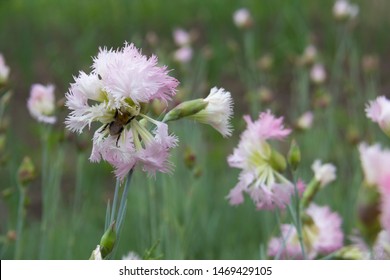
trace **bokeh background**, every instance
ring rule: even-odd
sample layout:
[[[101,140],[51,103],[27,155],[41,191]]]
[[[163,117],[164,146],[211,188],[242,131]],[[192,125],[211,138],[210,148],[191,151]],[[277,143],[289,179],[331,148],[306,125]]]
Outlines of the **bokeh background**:
[[[364,116],[364,105],[371,98],[389,93],[390,2],[386,0],[353,0],[359,7],[359,15],[351,21],[336,21],[332,13],[333,0],[209,1],[184,0],[180,1],[81,0],[0,0],[0,50],[11,70],[10,79],[13,95],[7,111],[8,123],[6,149],[7,162],[0,167],[1,211],[0,232],[3,237],[1,258],[13,258],[13,242],[3,241],[16,225],[16,207],[18,199],[15,187],[17,170],[24,156],[31,156],[39,175],[41,162],[40,126],[29,114],[25,105],[33,83],[54,84],[59,106],[69,85],[80,70],[88,72],[99,47],[120,48],[125,41],[135,43],[146,55],[157,54],[161,65],[167,65],[181,84],[176,102],[192,98],[206,97],[212,86],[222,87],[231,92],[235,103],[233,122],[235,132],[231,138],[225,139],[212,129],[186,120],[170,125],[171,130],[180,138],[180,145],[171,156],[176,168],[172,175],[158,174],[154,180],[138,170],[134,175],[129,196],[128,211],[116,258],[132,250],[141,254],[158,241],[156,254],[168,259],[264,259],[268,239],[278,232],[278,219],[289,219],[287,214],[257,211],[250,200],[237,207],[230,207],[225,197],[236,183],[239,171],[228,167],[226,159],[236,145],[245,126],[241,116],[249,114],[255,119],[261,110],[270,108],[277,116],[284,116],[289,127],[293,127],[297,118],[306,111],[314,112],[314,127],[305,132],[293,131],[300,146],[303,160],[297,173],[307,182],[312,176],[310,165],[317,157],[338,167],[338,180],[315,199],[321,204],[327,204],[344,218],[343,228],[347,237],[357,226],[359,193],[362,177],[356,144],[362,141],[386,141],[381,131]],[[111,167],[105,163],[95,164],[88,162],[92,132],[77,136],[66,133],[63,122],[68,110],[60,106],[57,112],[58,120],[54,127],[49,150],[54,168],[58,168],[58,192],[53,203],[53,217],[45,259],[88,258],[103,233],[106,203],[112,196],[115,183]],[[40,257],[37,251],[40,235],[39,226],[42,209],[40,176],[28,188],[23,258],[32,259]],[[327,78],[321,86],[310,81],[310,69],[298,62],[309,44],[317,46],[319,62],[326,68]],[[192,59],[185,64],[175,60],[174,53],[179,47],[174,43],[173,30],[182,28],[191,34]],[[254,21],[250,28],[238,28],[233,21],[233,13],[240,8],[248,8]],[[75,187],[81,183],[82,189],[78,209],[74,208]],[[286,152],[290,144],[287,140],[280,148]],[[188,166],[189,159],[194,166]]]

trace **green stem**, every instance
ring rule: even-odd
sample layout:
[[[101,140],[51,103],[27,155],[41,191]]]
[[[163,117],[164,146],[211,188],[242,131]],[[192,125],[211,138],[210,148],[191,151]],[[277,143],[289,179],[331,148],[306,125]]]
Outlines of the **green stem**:
[[[49,190],[48,187],[48,155],[49,151],[48,142],[50,133],[50,129],[44,125],[41,127],[42,143],[42,156],[41,179],[42,183],[41,187],[42,197],[42,213],[40,233],[41,234],[40,239],[40,243],[39,258],[42,259],[46,258],[47,243],[48,209]]]
[[[24,206],[26,194],[25,193],[25,189],[18,182],[19,198],[18,208],[17,221],[17,231],[16,229],[17,235],[15,249],[15,253],[14,258],[17,260],[21,258],[22,252],[22,235],[23,231],[25,214],[24,211],[25,211]]]

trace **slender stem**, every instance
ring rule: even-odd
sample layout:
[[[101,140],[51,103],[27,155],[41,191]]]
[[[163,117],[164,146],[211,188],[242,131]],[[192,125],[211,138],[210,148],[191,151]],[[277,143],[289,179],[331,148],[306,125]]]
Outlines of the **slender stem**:
[[[45,258],[46,252],[47,231],[48,215],[48,200],[49,196],[48,181],[48,151],[49,153],[48,141],[50,133],[49,128],[45,126],[41,126],[42,142],[42,154],[41,179],[42,183],[41,187],[42,197],[42,208],[41,229],[41,233],[40,250],[39,255],[40,259]]]
[[[114,195],[112,207],[111,211],[111,215],[109,225],[114,221],[114,219],[116,212],[118,197],[118,195],[120,187],[120,180],[118,179],[117,178],[116,183]]]
[[[118,212],[117,218],[123,216],[125,212],[125,206],[127,199],[127,194],[129,189],[130,183],[132,177],[133,171],[133,169],[131,169],[128,174],[126,179],[125,186],[123,191],[121,200]],[[121,227],[121,221],[117,221],[116,226],[116,231],[119,232],[119,230]]]
[[[17,221],[17,235],[15,249],[15,253],[14,258],[17,260],[21,258],[22,252],[22,236],[24,224],[25,212],[24,214],[25,208],[24,210],[25,196],[25,189],[18,182],[19,198],[18,208]]]

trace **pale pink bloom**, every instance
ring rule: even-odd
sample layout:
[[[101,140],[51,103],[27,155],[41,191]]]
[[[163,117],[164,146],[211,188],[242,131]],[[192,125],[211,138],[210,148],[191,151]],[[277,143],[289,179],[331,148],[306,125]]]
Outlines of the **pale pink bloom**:
[[[195,120],[201,123],[208,124],[221,133],[225,137],[231,136],[232,130],[230,123],[231,118],[233,113],[233,101],[231,97],[231,93],[222,88],[213,87],[210,91],[209,95],[203,100],[207,102],[206,108],[193,115],[189,116],[188,118]]]
[[[6,64],[5,60],[2,54],[0,52],[0,84],[7,81],[9,75],[10,69]]]
[[[52,124],[56,122],[56,118],[57,117],[53,116],[55,108],[55,104],[54,85],[49,85],[45,86],[40,84],[33,84],[30,92],[30,96],[27,102],[27,106],[30,113],[34,118],[40,122]]]
[[[356,4],[352,4],[347,0],[337,0],[334,5],[333,8],[333,14],[336,19],[340,20],[351,19],[355,18],[358,14],[359,12],[359,8]]]
[[[173,31],[173,37],[176,44],[181,47],[189,45],[191,42],[191,37],[189,33],[183,29],[182,28],[178,28]]]
[[[92,73],[101,77],[104,91],[112,95],[117,102],[125,102],[125,98],[130,98],[135,103],[144,102],[148,103],[154,99],[158,99],[166,101],[170,100],[175,95],[178,82],[175,78],[169,76],[168,71],[166,66],[161,67],[157,65],[158,59],[153,54],[149,59],[144,55],[132,44],[126,44],[123,48],[116,51],[112,50],[107,50],[106,48],[100,49],[98,56],[94,58],[93,70]]]
[[[360,158],[364,174],[365,180],[368,185],[374,185],[378,186],[390,173],[390,168],[389,170],[390,162],[390,150],[382,149],[379,144],[371,145],[373,146],[368,146],[363,142],[359,147]]]
[[[233,15],[233,19],[236,26],[240,28],[247,28],[251,26],[252,24],[252,17],[248,9],[244,8],[242,8],[240,9],[235,11]]]
[[[193,51],[191,47],[187,46],[185,46],[175,51],[174,55],[174,59],[179,62],[184,64],[189,62],[190,61],[191,61],[193,55]]]
[[[168,134],[168,127],[165,123],[155,122],[156,128],[152,134],[147,131],[142,124],[135,120],[131,121],[131,131],[124,130],[116,146],[117,136],[111,136],[104,132],[96,131],[93,140],[93,149],[90,157],[90,161],[97,162],[104,160],[110,163],[115,169],[115,174],[121,181],[136,164],[142,166],[143,171],[147,172],[153,177],[157,171],[165,173],[171,172],[173,165],[168,160],[170,149],[176,146],[178,141],[176,137]],[[134,139],[139,139],[139,137],[143,140],[142,144],[139,140],[134,141]]]
[[[321,84],[325,82],[326,78],[326,71],[323,65],[317,63],[311,68],[310,75],[311,81],[317,84]]]
[[[259,119],[253,122],[249,116],[243,117],[247,123],[247,128],[241,135],[238,147],[234,149],[233,154],[228,157],[229,166],[238,168],[242,170],[239,176],[239,181],[235,187],[231,190],[228,196],[231,205],[235,205],[244,202],[243,193],[248,193],[258,209],[284,208],[289,202],[294,189],[293,184],[272,167],[271,160],[272,148],[266,141],[274,139],[280,140],[287,136],[291,130],[283,127],[283,118],[276,118],[268,111],[260,114]]]
[[[319,160],[315,160],[313,164],[312,165],[312,169],[315,174],[315,179],[321,184],[321,188],[327,185],[336,179],[336,167],[332,164],[328,163],[324,164]]]
[[[343,246],[343,233],[341,228],[342,220],[340,216],[336,213],[331,211],[328,206],[321,207],[312,203],[305,211],[305,212],[311,220],[305,221],[302,226],[303,243],[306,255],[308,259],[313,259],[321,255],[326,255],[336,251]],[[281,227],[281,237],[271,239],[268,249],[268,254],[274,257],[278,256],[284,259],[302,259],[303,257],[296,229],[294,225],[284,224]]]
[[[380,96],[374,101],[370,101],[367,105],[365,109],[367,117],[371,119],[372,121],[377,123],[385,134],[390,137],[390,100],[389,100],[384,96]]]
[[[296,127],[302,130],[307,130],[311,128],[313,123],[314,116],[312,112],[311,111],[307,111],[299,117],[296,123]]]
[[[173,166],[167,160],[171,148],[177,145],[177,139],[169,134],[167,125],[156,121],[143,114],[144,103],[150,103],[155,100],[159,100],[165,103],[175,95],[178,82],[175,78],[169,76],[166,66],[157,66],[157,56],[146,57],[132,44],[126,43],[122,49],[114,50],[100,49],[99,54],[94,59],[91,74],[80,72],[66,95],[66,105],[71,111],[65,122],[68,129],[81,133],[86,126],[90,127],[92,122],[96,121],[103,124],[95,133],[93,140],[93,147],[90,160],[95,161],[105,160],[114,167],[116,176],[121,179],[133,168],[139,164],[143,169],[153,176],[156,171],[169,172]],[[156,129],[151,133],[146,126],[147,123],[155,125]],[[115,124],[111,131],[111,124]]]

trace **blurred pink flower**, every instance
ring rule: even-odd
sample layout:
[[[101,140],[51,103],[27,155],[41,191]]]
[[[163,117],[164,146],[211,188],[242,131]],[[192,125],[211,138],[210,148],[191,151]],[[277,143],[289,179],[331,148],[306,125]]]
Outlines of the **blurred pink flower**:
[[[313,83],[314,82],[316,84],[321,84],[325,82],[327,76],[326,71],[323,65],[318,63],[314,65],[313,66],[310,71],[310,77]]]
[[[365,110],[366,112],[367,117],[371,119],[372,121],[377,123],[385,134],[390,137],[390,100],[389,100],[384,96],[378,96],[375,101],[370,101],[367,105]]]
[[[0,84],[6,82],[8,79],[9,74],[10,70],[8,66],[7,66],[4,58],[2,54],[0,52]]]
[[[34,118],[40,122],[52,124],[56,122],[56,117],[52,115],[54,114],[55,106],[54,85],[49,85],[45,86],[40,84],[33,84],[30,92],[30,96],[27,102],[27,106],[29,111],[33,118]]]
[[[228,157],[229,166],[238,168],[242,170],[239,176],[239,181],[235,187],[231,190],[228,196],[231,205],[235,205],[243,202],[243,192],[248,193],[258,209],[273,209],[274,207],[283,208],[289,203],[291,195],[294,189],[293,184],[280,174],[274,167],[272,160],[273,150],[266,140],[276,139],[280,140],[287,136],[291,130],[283,127],[283,118],[276,118],[268,111],[260,114],[258,120],[253,122],[249,116],[243,117],[247,123],[247,128],[241,135],[238,147],[234,149],[233,154]]]
[[[173,32],[173,37],[176,44],[181,47],[186,46],[188,46],[191,42],[191,36],[188,32],[181,28],[176,28]]]
[[[184,46],[175,51],[174,56],[174,58],[177,62],[182,63],[184,64],[189,62],[190,61],[191,61],[193,55],[193,51],[191,47],[187,46]]]
[[[381,222],[382,226],[387,232],[390,237],[390,170],[383,179],[379,182],[379,186],[381,195]],[[390,165],[385,166],[389,168]],[[390,249],[390,245],[389,243],[389,247]]]
[[[328,206],[321,207],[312,203],[305,211],[305,213],[308,217],[308,219],[304,220],[302,228],[303,242],[307,259],[313,259],[320,255],[326,255],[336,251],[343,246],[343,240],[344,236],[341,228],[342,220],[340,216],[336,213],[331,211]],[[281,237],[271,239],[268,249],[268,254],[274,257],[278,256],[284,259],[302,259],[303,257],[296,229],[294,225],[284,224],[281,227]]]

